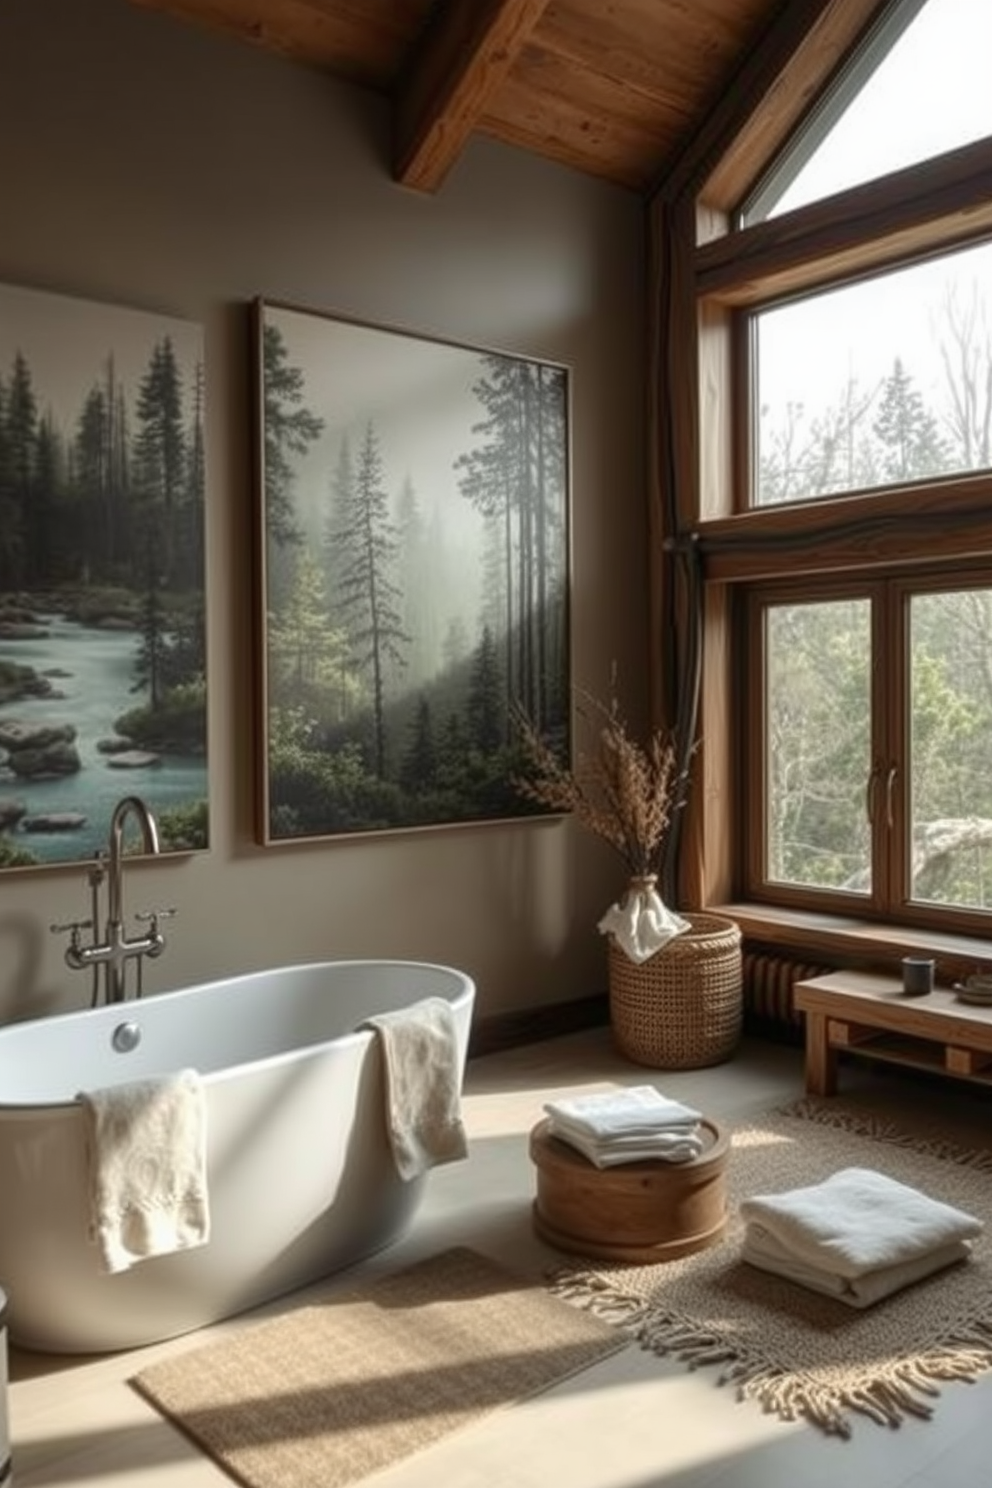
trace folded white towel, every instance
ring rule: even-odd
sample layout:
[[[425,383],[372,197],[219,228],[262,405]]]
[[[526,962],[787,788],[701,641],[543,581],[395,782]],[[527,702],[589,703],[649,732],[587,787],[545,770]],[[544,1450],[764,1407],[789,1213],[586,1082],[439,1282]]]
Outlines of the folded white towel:
[[[690,1161],[700,1156],[705,1148],[702,1138],[696,1131],[674,1131],[651,1134],[636,1134],[599,1141],[567,1128],[561,1128],[549,1118],[548,1128],[549,1134],[569,1144],[600,1169],[628,1163],[650,1160],[658,1160],[676,1163]]]
[[[665,1096],[653,1086],[643,1085],[620,1090],[555,1100],[545,1103],[544,1110],[555,1125],[564,1126],[598,1141],[603,1141],[633,1133],[651,1133],[694,1130],[702,1120],[702,1114],[692,1107]]]
[[[969,1240],[952,1241],[911,1259],[880,1267],[855,1277],[844,1277],[832,1272],[804,1264],[757,1224],[746,1228],[740,1258],[754,1266],[860,1309],[868,1307],[904,1288],[952,1265],[967,1259],[972,1251]]]
[[[407,1181],[435,1166],[464,1158],[469,1150],[461,1112],[461,1064],[454,1017],[450,1004],[441,997],[429,997],[398,1011],[370,1016],[359,1026],[376,1031],[383,1056],[387,1127],[398,1172]]]
[[[646,887],[638,890],[630,890],[622,901],[611,906],[598,923],[598,930],[604,934],[612,934],[628,958],[638,964],[648,959],[667,944],[673,937],[689,929],[689,923],[667,907],[655,889]]]
[[[191,1069],[78,1094],[86,1122],[91,1238],[98,1244],[104,1269],[114,1274],[142,1260],[199,1246],[208,1241],[210,1225],[206,1170],[206,1102],[199,1075]]]
[[[740,1213],[746,1225],[759,1224],[797,1263],[850,1280],[883,1267],[917,1259],[949,1244],[974,1237],[984,1229],[979,1219],[873,1170],[850,1168],[838,1171],[822,1183],[777,1194],[748,1197],[740,1203]]]

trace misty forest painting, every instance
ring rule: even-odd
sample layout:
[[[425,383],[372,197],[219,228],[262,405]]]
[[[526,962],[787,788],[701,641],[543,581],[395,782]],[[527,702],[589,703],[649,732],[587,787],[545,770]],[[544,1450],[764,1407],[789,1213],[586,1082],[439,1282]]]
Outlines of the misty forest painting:
[[[259,838],[264,843],[492,821],[541,813],[516,784],[526,770],[515,720],[521,713],[564,755],[569,750],[568,521],[568,376],[564,367],[367,325],[260,300],[253,307],[256,352],[261,720]]]
[[[139,794],[156,814],[163,851],[185,852],[208,847],[208,794],[204,526],[204,404],[202,330],[186,320],[10,286],[0,286],[0,869],[48,866],[89,860],[106,847],[114,804],[125,795]]]

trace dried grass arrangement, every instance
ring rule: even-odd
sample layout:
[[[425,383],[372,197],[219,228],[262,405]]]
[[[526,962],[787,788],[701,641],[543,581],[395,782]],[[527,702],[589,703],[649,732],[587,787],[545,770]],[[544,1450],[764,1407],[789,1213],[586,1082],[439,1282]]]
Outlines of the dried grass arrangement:
[[[680,915],[666,905],[655,884],[664,878],[665,855],[676,817],[685,802],[691,753],[681,755],[675,734],[657,727],[643,744],[632,737],[612,689],[608,704],[584,692],[577,693],[576,711],[596,743],[591,753],[580,753],[570,768],[521,711],[515,714],[525,771],[514,783],[527,798],[550,810],[573,814],[580,824],[608,844],[626,865],[629,880],[621,899],[607,910],[596,927],[609,938],[609,988],[610,1020],[618,1050],[633,1061],[656,1068],[695,1068],[728,1059],[740,1037],[742,1018],[740,929],[733,921],[711,914]]]
[[[672,733],[659,727],[653,731],[645,745],[632,738],[613,690],[607,704],[584,691],[576,691],[576,713],[596,741],[592,753],[578,752],[574,766],[568,767],[520,709],[515,715],[526,772],[515,779],[516,788],[527,798],[551,810],[574,814],[580,824],[609,845],[623,860],[632,879],[657,877],[674,817],[683,804],[687,772],[678,768],[678,753]]]

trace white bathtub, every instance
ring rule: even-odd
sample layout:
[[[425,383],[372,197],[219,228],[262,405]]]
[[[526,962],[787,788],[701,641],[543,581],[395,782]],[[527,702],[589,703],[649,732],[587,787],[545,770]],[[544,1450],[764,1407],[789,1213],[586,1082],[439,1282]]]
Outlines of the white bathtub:
[[[463,1070],[476,989],[458,970],[421,963],[356,961],[305,965],[245,975],[131,1002],[0,1027],[0,1287],[8,1297],[7,1325],[11,1343],[45,1352],[98,1352],[138,1346],[197,1328],[253,1306],[353,1263],[398,1238],[411,1222],[426,1179],[403,1182],[396,1172],[386,1133],[381,1058],[374,1033],[353,1030],[369,1014],[400,1009],[427,996],[444,996],[453,1006]],[[142,1261],[121,1274],[102,1271],[96,1246],[89,1242],[83,1115],[75,1094],[185,1067],[198,1069],[206,1084],[211,1240],[201,1248]],[[133,1024],[141,1038],[132,1052],[117,1052],[113,1035],[122,1024]]]

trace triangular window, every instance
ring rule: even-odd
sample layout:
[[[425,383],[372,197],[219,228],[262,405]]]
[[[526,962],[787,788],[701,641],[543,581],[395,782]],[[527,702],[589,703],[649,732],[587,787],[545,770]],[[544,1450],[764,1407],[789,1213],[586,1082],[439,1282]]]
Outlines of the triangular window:
[[[992,135],[992,89],[988,82],[992,53],[992,0],[906,0],[889,12],[742,209],[742,226],[775,216]]]

